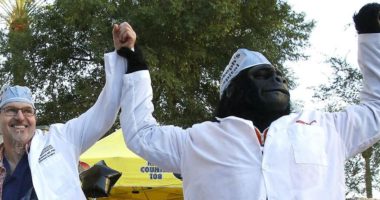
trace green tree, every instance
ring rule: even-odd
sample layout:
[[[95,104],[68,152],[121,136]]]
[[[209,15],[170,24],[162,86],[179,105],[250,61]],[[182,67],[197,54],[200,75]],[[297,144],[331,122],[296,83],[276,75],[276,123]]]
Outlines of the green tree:
[[[89,108],[96,100],[104,84],[104,79],[103,54],[112,50],[111,15],[114,5],[104,1],[95,0],[89,1],[76,0],[74,5],[72,1],[64,0],[57,0],[53,4],[43,8],[34,17],[34,23],[32,24],[33,34],[33,49],[30,53],[33,60],[32,65],[31,78],[29,84],[34,86],[36,91],[42,89],[38,96],[41,101],[39,119],[41,124],[49,124],[53,122],[64,122],[79,115]]]
[[[215,106],[219,100],[218,85],[220,75],[232,55],[237,49],[243,47],[263,52],[273,63],[288,74],[286,69],[281,65],[287,60],[294,60],[304,57],[300,51],[307,43],[308,37],[314,22],[305,22],[304,15],[299,13],[295,13],[286,2],[273,0],[263,1],[236,1],[230,0],[218,1],[214,0],[208,1],[172,0],[139,1],[133,6],[120,4],[120,11],[126,11],[116,18],[117,21],[126,20],[130,21],[137,31],[139,38],[139,43],[143,48],[151,67],[154,95],[155,113],[160,122],[187,126],[206,119],[210,119]]]
[[[4,37],[6,34],[6,39],[7,41],[3,48],[3,54],[6,58],[6,63],[2,66],[4,67],[0,72],[9,74],[7,82],[19,85],[25,85],[26,83],[25,79],[26,75],[30,69],[29,59],[31,59],[27,57],[29,56],[28,52],[31,45],[31,41],[32,37],[30,29],[30,25],[32,20],[31,17],[37,9],[39,5],[43,4],[43,1],[33,0],[2,0],[0,3],[0,10],[4,13],[0,15],[1,19],[6,22],[7,26],[5,30]]]
[[[341,111],[345,106],[359,103],[360,99],[360,92],[362,79],[362,75],[358,68],[353,67],[343,58],[338,58],[334,57],[329,59],[328,63],[330,63],[333,70],[332,76],[329,84],[321,85],[315,93],[315,97],[326,102],[327,103],[326,107],[327,111],[332,112]],[[378,143],[363,152],[347,161],[345,166],[346,178],[346,185],[348,189],[347,194],[366,194],[367,198],[372,198],[373,194],[373,188],[379,189],[378,173],[380,169],[380,144]]]
[[[104,83],[103,60],[103,53],[111,50],[112,41],[110,17],[104,18],[106,10],[100,13],[104,15],[96,18],[97,12],[107,7],[107,1],[77,1],[75,5],[70,1],[55,1],[54,4],[36,7],[34,12],[29,17],[31,22],[28,27],[30,35],[26,42],[31,45],[18,45],[15,51],[23,53],[27,68],[27,73],[20,78],[35,92],[38,105],[38,121],[40,125],[49,124],[56,122],[64,122],[79,115],[91,106],[95,101]],[[3,82],[16,79],[10,71],[9,65],[17,65],[17,61],[10,55],[2,67],[3,76],[1,77]],[[6,56],[10,49],[6,47],[13,41],[8,37],[2,37],[2,51]]]
[[[33,16],[33,22],[30,27],[32,36],[31,46],[27,51],[26,59],[30,66],[25,82],[37,92],[40,105],[40,123],[47,124],[57,121],[64,121],[76,116],[90,106],[95,100],[104,82],[103,61],[103,53],[112,50],[112,42],[111,35],[112,23],[126,21],[130,22],[138,34],[138,44],[143,49],[150,67],[154,89],[154,101],[157,117],[160,122],[186,126],[210,118],[219,98],[218,89],[219,77],[230,57],[237,48],[245,47],[263,52],[273,63],[289,75],[291,74],[281,65],[286,61],[304,58],[301,50],[306,46],[309,35],[314,23],[305,21],[304,14],[294,12],[286,2],[273,0],[262,1],[228,0],[221,1],[161,0],[142,1],[136,0],[79,0],[74,3],[69,0],[56,0],[53,4],[40,8]]]

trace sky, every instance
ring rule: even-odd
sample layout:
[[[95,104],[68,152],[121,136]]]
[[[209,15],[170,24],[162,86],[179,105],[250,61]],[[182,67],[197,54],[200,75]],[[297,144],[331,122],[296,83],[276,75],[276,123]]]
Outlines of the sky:
[[[324,83],[327,84],[331,73],[330,65],[325,61],[330,57],[341,57],[346,58],[349,63],[353,66],[357,66],[357,34],[353,22],[352,17],[354,13],[359,11],[362,6],[368,3],[377,2],[366,0],[306,0],[287,0],[288,4],[292,6],[293,10],[297,12],[304,12],[307,20],[315,20],[316,24],[310,36],[310,46],[303,51],[310,57],[306,60],[295,62],[289,62],[284,65],[293,70],[297,79],[298,86],[291,92],[292,101],[298,101],[303,102],[303,109],[322,109],[324,104],[322,102],[312,98],[313,92],[312,88]]]

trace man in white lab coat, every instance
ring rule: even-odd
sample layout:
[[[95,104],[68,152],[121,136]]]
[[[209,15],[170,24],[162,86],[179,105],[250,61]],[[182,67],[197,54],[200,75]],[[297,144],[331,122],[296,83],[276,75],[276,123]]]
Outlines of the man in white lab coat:
[[[30,89],[23,86],[4,86],[0,93],[0,132],[3,137],[3,142],[0,146],[0,199],[8,200],[13,199],[18,200],[22,199],[57,200],[55,199],[70,200],[86,199],[81,188],[78,171],[79,156],[105,134],[111,127],[115,121],[120,107],[120,103],[122,84],[122,78],[125,71],[126,60],[114,52],[104,54],[106,83],[95,104],[83,114],[63,124],[53,124],[47,132],[36,129],[36,110]],[[120,27],[115,25],[113,30],[114,44],[117,50],[123,42],[119,40]]]
[[[150,76],[140,51],[123,48],[117,52],[128,60],[128,67],[123,86],[121,123],[127,146],[137,154],[168,171],[182,174],[185,200],[248,200],[283,199],[328,200],[345,199],[344,163],[346,159],[368,148],[380,139],[380,25],[379,21],[380,5],[375,3],[364,6],[354,18],[358,34],[358,62],[364,78],[360,104],[347,107],[343,112],[331,113],[316,111],[307,111],[296,113],[289,113],[289,95],[287,81],[261,53],[241,48],[233,55],[222,76],[220,86],[221,101],[216,114],[217,120],[196,124],[187,129],[173,126],[163,126],[158,124],[153,116],[152,92]],[[134,43],[133,37],[128,38]]]

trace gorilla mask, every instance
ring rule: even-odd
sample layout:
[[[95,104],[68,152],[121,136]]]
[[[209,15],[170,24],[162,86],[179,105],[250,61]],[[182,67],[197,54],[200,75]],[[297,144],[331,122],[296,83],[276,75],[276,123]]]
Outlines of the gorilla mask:
[[[246,79],[242,82],[247,82],[250,87],[245,87],[234,86],[230,89],[235,90],[233,89],[237,87],[237,89],[241,88],[243,90],[240,92],[246,91],[244,95],[246,103],[250,104],[254,103],[253,107],[257,107],[257,109],[262,108],[264,112],[281,112],[287,109],[289,105],[290,97],[287,82],[280,72],[276,71],[274,67],[270,65],[265,64],[246,69],[240,73],[242,73],[242,77],[238,77],[242,79]]]
[[[290,113],[290,98],[287,81],[280,72],[279,72],[263,57],[265,60],[260,59],[260,62],[255,62],[256,58],[249,61],[246,59],[234,62],[233,60],[236,55],[234,55],[226,69],[223,75],[225,75],[228,68],[231,68],[231,63],[235,63],[237,69],[230,70],[237,74],[228,80],[223,82],[223,76],[222,77],[221,93],[222,93],[221,99],[216,112],[216,117],[222,117],[235,116],[250,120],[260,129],[264,129],[268,127],[270,123],[282,116]],[[259,52],[245,51],[246,55],[242,56],[252,57]],[[227,82],[227,84],[222,84]]]

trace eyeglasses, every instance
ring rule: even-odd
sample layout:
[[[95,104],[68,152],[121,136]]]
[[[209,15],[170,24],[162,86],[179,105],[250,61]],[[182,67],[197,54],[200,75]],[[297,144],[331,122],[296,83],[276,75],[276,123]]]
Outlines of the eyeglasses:
[[[17,115],[20,110],[25,117],[30,117],[35,115],[35,109],[31,108],[32,107],[22,108],[6,107],[7,108],[2,108],[0,111],[4,113],[6,116],[10,116],[13,117],[17,116]]]

